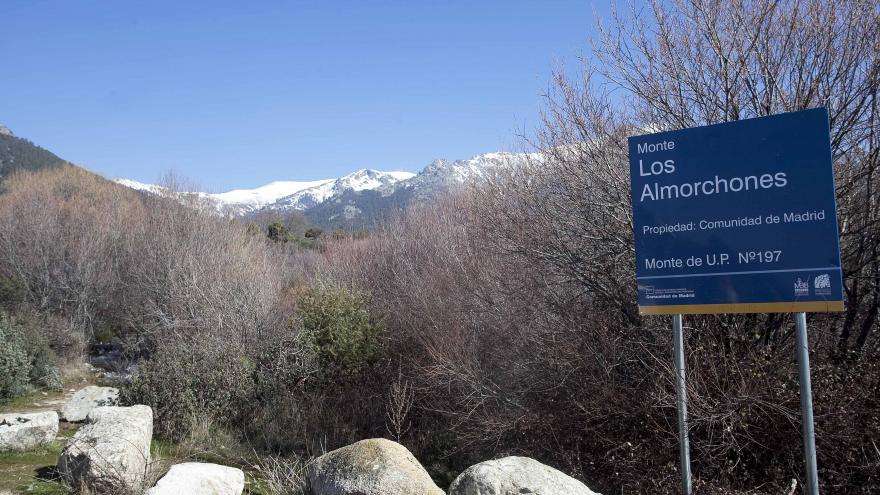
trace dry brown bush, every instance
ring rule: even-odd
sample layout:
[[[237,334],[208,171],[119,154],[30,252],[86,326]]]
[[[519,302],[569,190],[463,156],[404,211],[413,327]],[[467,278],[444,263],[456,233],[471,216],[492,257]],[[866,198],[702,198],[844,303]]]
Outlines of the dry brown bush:
[[[649,130],[667,130],[822,106],[830,111],[848,311],[844,314],[810,318],[821,480],[827,493],[872,493],[878,489],[880,422],[877,418],[878,299],[880,295],[878,205],[878,28],[880,16],[876,2],[755,2],[710,1],[657,2],[614,18],[595,48],[601,65],[585,68],[580,82],[558,75],[547,99],[545,123],[533,142],[543,155],[524,167],[507,171],[472,192],[452,196],[434,207],[411,210],[369,239],[328,245],[329,270],[336,278],[373,291],[377,311],[386,313],[393,353],[415,391],[416,427],[410,441],[427,456],[441,454],[460,464],[501,453],[525,453],[564,468],[602,491],[665,493],[678,486],[675,404],[668,321],[637,315],[626,137]],[[688,372],[694,466],[700,488],[780,493],[803,476],[792,320],[786,315],[723,315],[688,318]],[[422,431],[440,432],[420,444]]]
[[[104,180],[84,170],[69,166],[32,173],[19,173],[7,179],[5,193],[0,196],[0,270],[5,276],[18,281],[27,293],[27,299],[39,310],[68,314],[81,328],[92,329],[97,327],[98,313],[110,306],[110,300],[121,285],[115,267],[119,259],[113,255],[122,248],[123,227],[139,214],[140,205],[133,191],[106,185]]]
[[[0,201],[0,273],[24,286],[28,300],[35,309],[68,316],[91,339],[96,332],[127,339],[139,350],[148,350],[150,341],[159,335],[207,332],[232,338],[246,345],[278,325],[277,302],[285,281],[311,263],[302,256],[268,242],[262,234],[249,231],[245,223],[217,216],[185,197],[144,195],[114,184],[84,170],[69,166],[36,173],[22,173],[9,178]]]

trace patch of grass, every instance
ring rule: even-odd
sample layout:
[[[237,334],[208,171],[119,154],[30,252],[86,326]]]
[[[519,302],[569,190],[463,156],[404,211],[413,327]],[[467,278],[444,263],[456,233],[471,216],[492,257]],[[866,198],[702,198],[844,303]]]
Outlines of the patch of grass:
[[[50,444],[35,450],[26,452],[0,453],[0,490],[13,490],[17,493],[60,494],[68,494],[68,490],[61,484],[54,480],[54,467],[65,443],[57,440]]]
[[[62,483],[42,480],[34,480],[32,481],[18,486],[17,489],[19,493],[24,493],[38,495],[69,495],[72,493],[68,487]]]
[[[245,472],[245,488],[242,495],[275,495],[270,490],[266,481],[254,476],[249,472]]]
[[[8,400],[0,401],[0,413],[6,413],[19,412],[26,409],[31,409],[35,407],[33,404],[38,401],[46,399],[48,397],[39,392],[33,392],[28,394],[22,395]]]
[[[58,459],[68,439],[74,435],[81,425],[71,423],[60,422],[58,436],[56,440],[50,444],[28,452],[0,453],[0,492],[24,493],[39,495],[68,495],[72,492],[66,485],[58,480],[54,469]],[[56,410],[60,405],[38,405],[46,402],[64,399],[64,391],[36,391],[0,404],[0,414],[18,412],[44,410]],[[64,389],[78,389],[97,381],[96,374],[80,366],[64,370]]]
[[[286,459],[259,455],[236,441],[220,429],[212,428],[206,422],[206,430],[179,443],[160,438],[154,438],[151,445],[152,467],[153,482],[157,481],[174,464],[185,462],[204,462],[239,468],[245,472],[245,488],[242,495],[300,495],[304,493],[304,463],[295,459]]]
[[[73,437],[76,432],[80,429],[81,425],[79,424],[60,421],[59,424],[59,431],[56,438],[58,441],[62,441],[66,443],[69,439]]]
[[[52,401],[65,400],[65,390],[74,389],[78,390],[92,384],[96,383],[98,380],[94,373],[79,367],[68,370],[62,370],[62,376],[63,390],[54,390],[32,391],[23,395],[4,401],[0,401],[0,413],[5,413],[44,410],[56,410],[60,408],[60,404],[42,406],[37,404]]]

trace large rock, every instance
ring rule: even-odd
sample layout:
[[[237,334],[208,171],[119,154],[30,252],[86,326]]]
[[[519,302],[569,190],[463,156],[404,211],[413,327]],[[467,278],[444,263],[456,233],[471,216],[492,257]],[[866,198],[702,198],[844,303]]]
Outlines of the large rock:
[[[106,406],[114,406],[118,404],[119,391],[115,388],[109,387],[88,386],[76,392],[68,402],[63,407],[61,411],[61,416],[63,420],[70,422],[81,422],[85,420],[90,412],[97,407]]]
[[[54,411],[33,413],[0,415],[0,452],[16,451],[17,452],[31,450],[41,445],[51,443],[55,438],[58,432],[59,426],[58,414]]]
[[[455,479],[449,489],[449,495],[519,495],[523,494],[536,495],[598,495],[581,482],[533,459],[524,457],[507,457],[501,459],[483,462],[470,467]]]
[[[101,406],[96,408],[89,413],[85,424],[68,443],[60,456],[57,469],[66,481],[75,487],[86,486],[98,493],[110,493],[114,494],[142,490],[150,459],[150,449],[153,425],[151,408],[143,404],[130,407]]]
[[[154,487],[147,491],[145,495],[239,495],[244,491],[245,479],[243,471],[236,468],[214,464],[204,463],[182,463],[172,466],[168,472]]]
[[[309,478],[313,495],[444,495],[443,491],[435,485],[427,472],[406,448],[394,442],[383,439],[368,439],[330,452],[315,460],[310,469]]]

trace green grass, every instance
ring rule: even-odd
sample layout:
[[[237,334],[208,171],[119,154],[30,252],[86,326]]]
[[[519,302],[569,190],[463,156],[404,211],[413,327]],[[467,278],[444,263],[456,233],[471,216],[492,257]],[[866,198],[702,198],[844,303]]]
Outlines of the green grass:
[[[245,487],[243,495],[274,495],[263,472],[255,466],[261,463],[258,456],[252,451],[239,444],[220,430],[211,429],[200,442],[179,444],[160,438],[154,438],[151,445],[151,455],[158,475],[175,463],[184,462],[206,462],[241,468],[245,473]],[[0,491],[40,495],[69,495],[73,493],[62,483],[54,481],[54,467],[68,439],[72,437],[80,425],[61,422],[57,440],[48,445],[36,450],[18,453],[0,453]],[[10,412],[33,408],[33,402],[53,398],[53,394],[45,396],[38,392],[12,400],[0,406],[0,412]]]
[[[0,453],[0,491],[5,490],[12,491],[16,493],[27,493],[51,495],[70,493],[65,486],[52,480],[54,476],[54,467],[65,443],[66,442],[57,440],[50,444],[36,450],[18,453]]]
[[[70,495],[72,492],[64,485],[60,483],[40,480],[35,480],[17,487],[17,493],[22,493],[40,495]]]
[[[5,490],[20,493],[42,495],[66,495],[70,493],[67,487],[61,483],[54,481],[54,467],[68,439],[72,437],[79,428],[79,425],[60,422],[57,440],[48,445],[32,451],[16,453],[0,453],[0,492]],[[0,411],[11,412],[24,409],[33,404],[34,400],[43,400],[50,398],[38,393],[10,401],[0,407]]]
[[[78,390],[88,385],[94,384],[99,381],[92,373],[81,370],[77,371],[64,375],[63,382],[63,386],[61,390],[35,390],[11,399],[0,400],[0,414],[5,413],[39,410],[55,410],[60,408],[60,404],[49,406],[36,406],[35,403],[56,400],[64,400],[66,392],[70,389],[74,389]]]
[[[67,441],[79,429],[79,425],[60,422],[57,440],[48,445],[32,451],[17,453],[0,453],[0,492],[9,491],[16,493],[43,495],[68,495],[72,492],[63,484],[54,480],[54,468],[61,452]],[[63,390],[34,391],[10,400],[0,402],[0,414],[28,411],[55,410],[59,408],[60,404],[40,406],[34,404],[64,399],[66,390],[79,389],[99,381],[93,373],[79,367],[71,371],[64,373]]]
[[[34,402],[52,399],[58,399],[63,397],[63,393],[49,392],[49,395],[44,395],[40,392],[33,392],[15,398],[0,402],[0,413],[10,413],[19,412],[25,410],[31,410],[37,408],[34,404]]]
[[[200,451],[188,445],[183,445],[159,438],[154,438],[151,444],[151,455],[154,465],[154,469],[159,469],[156,477],[161,477],[162,472],[173,464],[184,462],[205,462],[240,468],[245,472],[245,489],[242,495],[272,495],[265,482],[253,473],[250,465],[244,462],[240,454],[235,454],[230,451],[228,456],[223,453]]]
[[[201,462],[218,464],[243,469],[245,476],[245,487],[242,495],[275,495],[271,489],[265,475],[258,466],[261,462],[260,458],[252,451],[235,442],[221,431],[212,429],[211,441],[209,446],[200,442],[192,443],[188,442],[176,443],[160,438],[154,438],[151,444],[151,455],[156,477],[160,478],[171,465],[184,462]]]

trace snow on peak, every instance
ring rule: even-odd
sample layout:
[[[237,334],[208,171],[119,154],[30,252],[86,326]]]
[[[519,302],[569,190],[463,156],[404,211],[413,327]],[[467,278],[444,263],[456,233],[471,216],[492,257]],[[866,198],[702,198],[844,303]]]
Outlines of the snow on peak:
[[[312,188],[334,182],[333,178],[314,181],[277,181],[252,189],[240,189],[214,194],[207,194],[207,196],[222,205],[239,205],[257,209],[272,203],[282,198],[306,189]]]
[[[313,181],[277,181],[252,189],[239,189],[218,193],[192,192],[197,196],[210,202],[218,211],[238,214],[250,212],[275,202],[281,198],[294,194],[300,191],[321,186],[327,184],[333,184],[336,179],[324,179]],[[127,179],[116,179],[114,182],[133,189],[162,195],[166,190],[162,186],[147,184]]]
[[[135,190],[147,192],[154,194],[161,194],[164,188],[158,185],[142,183],[134,180],[118,178],[112,181],[116,183]]]
[[[347,192],[374,191],[384,197],[391,195],[401,188],[411,189],[419,195],[430,196],[432,191],[440,192],[462,183],[486,177],[498,168],[525,163],[538,154],[500,152],[478,154],[466,160],[451,161],[440,159],[434,161],[418,174],[400,171],[385,172],[373,169],[359,169],[343,177],[311,181],[277,181],[252,189],[238,189],[220,193],[194,193],[206,200],[220,213],[235,215],[247,214],[263,208],[282,211],[293,210],[307,210],[332,198],[339,198]],[[116,179],[117,183],[131,188],[156,194],[164,194],[164,188],[158,186],[125,179]]]
[[[375,190],[384,193],[390,192],[391,188],[398,182],[411,178],[416,175],[408,172],[386,172],[369,169],[361,169],[342,177],[304,190],[282,198],[271,204],[269,208],[284,210],[304,210],[321,203],[348,190],[358,191]]]
[[[524,163],[530,155],[521,153],[499,152],[491,152],[476,155],[468,159],[452,161],[441,159],[435,160],[423,170],[422,175],[437,177],[441,177],[447,181],[462,182],[481,177],[485,177],[488,172],[494,168]]]
[[[375,189],[392,184],[401,180],[405,180],[415,176],[415,174],[407,172],[385,172],[369,169],[361,169],[337,180],[336,185],[341,188],[350,189],[357,191],[371,189]]]

